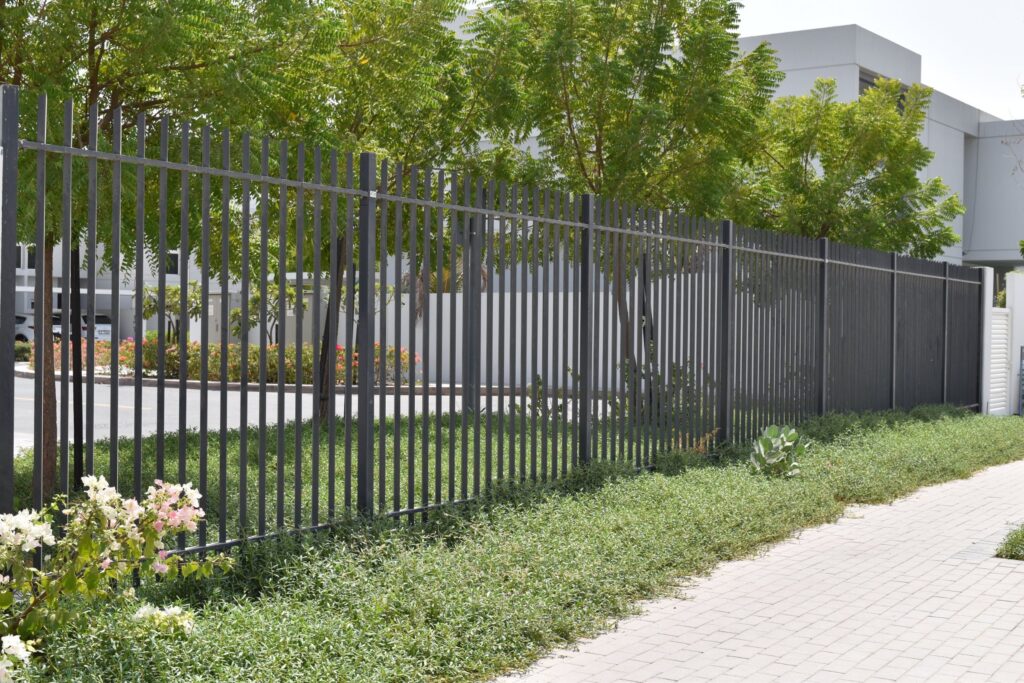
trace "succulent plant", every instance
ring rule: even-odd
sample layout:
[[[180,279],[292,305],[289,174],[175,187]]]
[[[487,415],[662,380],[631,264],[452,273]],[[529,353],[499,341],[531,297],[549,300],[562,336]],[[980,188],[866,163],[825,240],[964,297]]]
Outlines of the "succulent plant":
[[[809,443],[793,427],[772,425],[767,427],[759,437],[755,438],[750,455],[751,467],[757,472],[770,476],[781,476],[790,477],[799,474],[799,460],[805,453]]]

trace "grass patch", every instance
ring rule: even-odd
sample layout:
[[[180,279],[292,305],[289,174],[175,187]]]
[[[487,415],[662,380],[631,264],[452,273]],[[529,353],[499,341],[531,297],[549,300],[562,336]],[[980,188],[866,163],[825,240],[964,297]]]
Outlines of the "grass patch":
[[[996,557],[1015,560],[1024,560],[1024,525],[1010,532],[996,551]]]
[[[680,578],[708,572],[720,561],[747,555],[802,528],[835,520],[846,504],[886,502],[929,484],[967,476],[978,469],[1024,457],[1024,421],[946,412],[884,413],[860,418],[830,417],[809,422],[803,430],[817,442],[802,464],[802,475],[788,480],[751,475],[741,449],[718,460],[680,456],[664,460],[666,471],[635,475],[626,467],[604,464],[572,474],[566,482],[511,489],[455,514],[439,514],[430,525],[351,524],[322,535],[283,539],[243,548],[236,573],[198,587],[179,584],[142,586],[141,595],[156,603],[190,601],[198,612],[194,636],[188,639],[132,640],[122,628],[132,609],[112,605],[91,612],[49,641],[46,680],[155,680],[225,681],[334,680],[371,681],[480,680],[529,663],[550,649],[607,627],[610,620],[629,613],[638,599],[671,593]]]

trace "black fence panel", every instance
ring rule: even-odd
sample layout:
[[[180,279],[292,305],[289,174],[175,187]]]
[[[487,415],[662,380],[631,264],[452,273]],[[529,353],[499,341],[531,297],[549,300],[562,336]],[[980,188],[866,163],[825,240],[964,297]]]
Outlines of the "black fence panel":
[[[0,223],[0,401],[16,409],[0,413],[0,511],[38,504],[52,492],[73,491],[85,474],[102,474],[125,494],[139,495],[155,478],[194,482],[204,496],[207,524],[177,539],[179,551],[222,548],[287,530],[320,528],[352,514],[424,517],[432,510],[479,497],[500,482],[549,481],[589,461],[608,460],[649,468],[664,452],[683,448],[705,451],[721,440],[747,442],[768,424],[795,423],[825,411],[874,409],[942,402],[978,405],[981,301],[981,271],[731,225],[614,200],[491,181],[446,169],[433,169],[205,129],[140,114],[129,126],[118,109],[101,118],[95,106],[76,127],[70,103],[59,112],[4,87],[0,112],[3,206]],[[15,312],[33,321],[35,361],[26,368],[14,361]],[[15,458],[16,447],[32,451],[32,458]]]

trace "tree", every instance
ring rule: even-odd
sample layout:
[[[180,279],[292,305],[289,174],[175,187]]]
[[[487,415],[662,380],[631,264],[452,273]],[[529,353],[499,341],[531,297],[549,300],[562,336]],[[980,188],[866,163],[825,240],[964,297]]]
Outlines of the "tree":
[[[92,106],[99,108],[99,146],[108,150],[114,111],[124,112],[125,151],[132,154],[134,116],[141,111],[170,120],[170,140],[176,140],[184,122],[250,130],[256,135],[288,137],[330,149],[378,151],[406,164],[442,163],[474,136],[478,107],[466,108],[471,92],[462,58],[462,43],[448,26],[462,6],[458,0],[328,0],[311,4],[297,0],[179,0],[171,4],[154,0],[0,0],[0,82],[16,84],[31,92],[47,91],[53,103],[69,97],[75,101],[74,140],[78,147],[87,144],[87,113]],[[52,492],[56,459],[56,398],[49,381],[44,403],[44,491]],[[161,251],[153,200],[146,199],[145,238],[149,260]],[[75,244],[84,232],[85,186],[82,174],[76,174],[73,226]],[[52,287],[52,249],[59,239],[58,221],[50,221],[43,255],[45,287]],[[280,278],[299,268],[292,236],[283,263],[271,262],[272,277]],[[192,257],[200,261],[198,202],[192,202],[189,226]],[[220,215],[213,207],[210,264],[220,262]],[[124,229],[120,269],[132,267],[134,230]],[[130,212],[134,198],[134,168],[124,165],[124,201]],[[313,250],[306,248],[303,269],[326,269],[330,248],[324,243],[321,263],[313,265]],[[29,198],[34,160],[25,154],[22,184]],[[100,204],[98,242],[109,246],[111,236]],[[59,107],[51,107],[50,138],[61,139]],[[176,173],[170,174],[168,211],[177,215]],[[32,217],[25,214],[19,225],[20,240],[32,241]],[[168,222],[166,245],[179,244],[177,221]],[[109,164],[100,164],[101,195],[109,190]],[[52,353],[45,351],[42,372],[51,377],[54,371]],[[229,254],[229,278],[240,277],[240,262]],[[152,127],[146,141],[147,157],[158,153]],[[23,124],[30,127],[35,111],[29,102],[23,108]],[[146,193],[156,193],[156,172],[147,173]],[[49,177],[59,177],[58,155],[51,155]],[[231,187],[233,207],[241,203],[239,187]],[[192,160],[198,159],[198,135],[193,135]],[[295,178],[295,154],[290,154],[288,174]],[[232,230],[229,247],[233,253],[239,245]],[[271,161],[271,174],[278,174],[276,153]],[[109,267],[110,248],[99,253]],[[213,164],[223,163],[214,144]],[[72,285],[77,290],[78,272],[72,272]],[[229,225],[237,228],[237,216],[230,216]],[[71,264],[80,262],[76,248]]]
[[[726,214],[743,224],[882,250],[903,252],[929,259],[959,240],[950,224],[965,208],[938,177],[922,180],[920,175],[934,156],[920,140],[931,92],[920,84],[906,88],[896,81],[880,79],[852,103],[837,102],[834,81],[821,79],[808,96],[783,98],[774,103],[758,125],[758,149],[726,203]]]
[[[739,3],[729,0],[499,0],[477,13],[467,26],[472,37],[468,57],[475,90],[493,105],[482,123],[500,150],[534,137],[556,180],[566,189],[668,209],[684,210],[695,216],[720,217],[726,196],[734,185],[738,166],[750,157],[759,118],[767,108],[781,75],[769,46],[761,45],[741,57],[737,37]],[[636,310],[630,310],[628,287],[654,272],[654,264],[671,260],[672,254],[656,255],[636,240],[620,240],[611,254],[597,254],[597,263],[612,280],[625,370],[658,374],[652,315],[643,296]],[[643,401],[653,402],[653,397],[639,397],[632,410],[644,410]],[[642,343],[635,340],[634,328],[640,322]]]
[[[485,120],[497,142],[520,141],[536,134],[541,156],[550,161],[569,189],[666,207],[684,208],[696,215],[718,216],[725,193],[732,187],[733,162],[750,151],[758,117],[768,105],[780,75],[770,48],[763,44],[742,57],[737,54],[738,3],[727,0],[499,0],[473,18],[468,27],[472,35],[470,58],[475,86],[493,106]]]
[[[156,316],[162,316],[165,321],[168,343],[176,343],[180,338],[180,323],[179,316],[180,310],[177,305],[180,300],[180,286],[167,286],[164,293],[165,301],[164,307],[160,308],[159,287],[149,285],[144,288],[142,311],[143,317],[147,319]],[[201,297],[201,289],[198,282],[189,282],[187,289],[187,299],[186,303],[187,313],[190,319],[202,318],[206,310],[206,304]]]

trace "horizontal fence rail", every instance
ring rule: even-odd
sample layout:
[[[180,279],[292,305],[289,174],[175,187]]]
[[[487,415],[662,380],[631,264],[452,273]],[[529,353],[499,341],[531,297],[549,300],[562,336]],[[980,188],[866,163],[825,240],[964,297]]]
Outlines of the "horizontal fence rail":
[[[176,124],[167,119],[123,121],[121,111],[88,111],[79,127],[71,103],[52,113],[45,97],[22,103],[16,88],[4,87],[0,104],[0,189],[0,400],[16,409],[0,412],[0,511],[42,504],[49,493],[74,491],[85,474],[103,474],[121,491],[139,496],[153,479],[195,482],[204,497],[208,523],[178,539],[179,551],[210,550],[292,529],[318,529],[350,514],[415,516],[478,497],[500,482],[549,481],[595,459],[649,467],[662,452],[749,440],[767,424],[792,423],[830,411],[912,407],[924,403],[979,404],[981,271],[686,216],[623,202],[486,180],[447,170],[393,164],[368,153],[352,155]],[[15,453],[22,416],[31,416],[30,461]],[[15,336],[32,338],[32,361],[15,361]]]

